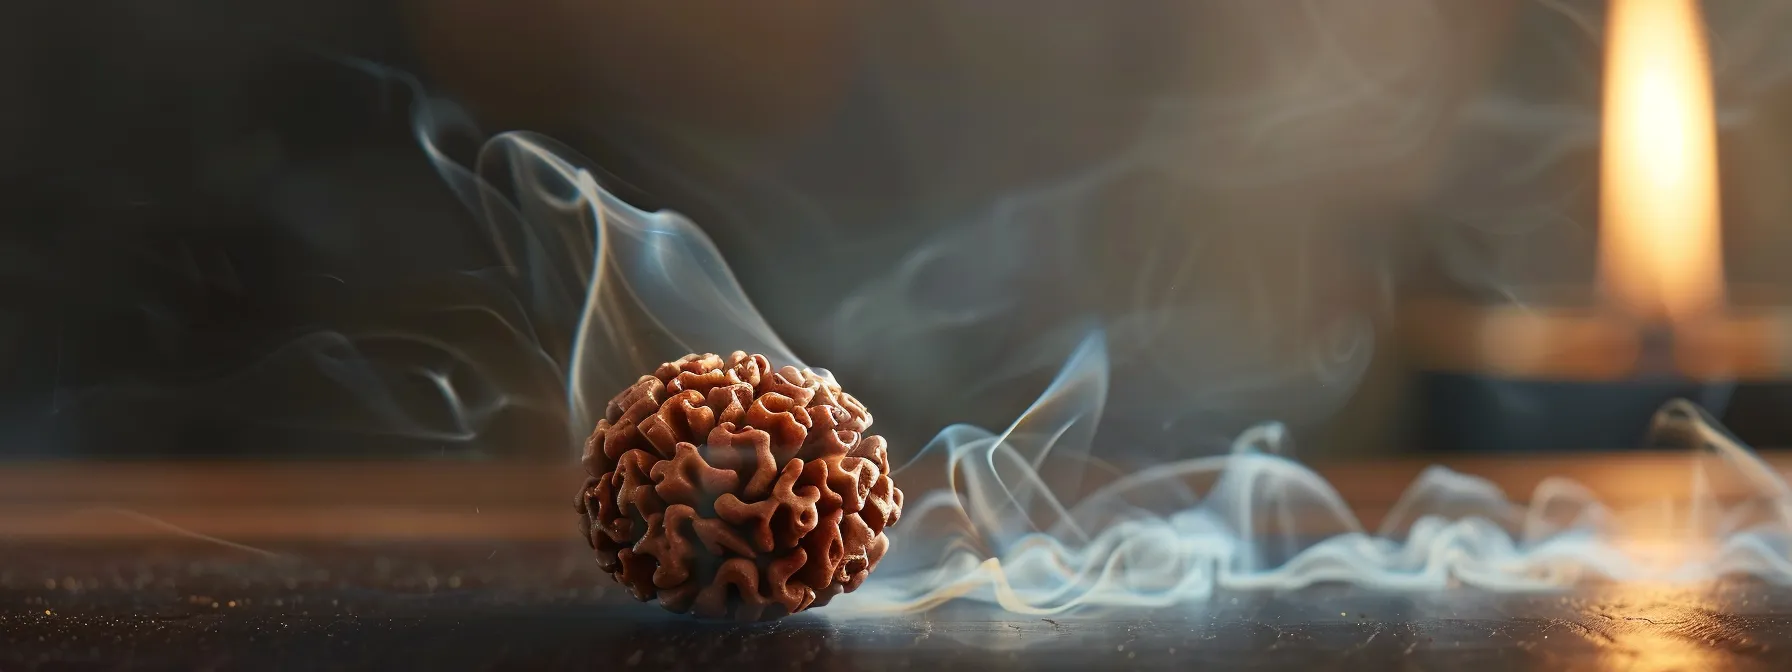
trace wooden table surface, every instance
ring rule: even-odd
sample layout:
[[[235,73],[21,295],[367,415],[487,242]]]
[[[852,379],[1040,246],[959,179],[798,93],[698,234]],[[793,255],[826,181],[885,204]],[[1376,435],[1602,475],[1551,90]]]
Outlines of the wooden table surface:
[[[1017,669],[1478,670],[1646,669],[1715,670],[1792,669],[1792,590],[1745,580],[1682,588],[1595,585],[1558,594],[1502,594],[1463,589],[1399,593],[1326,585],[1295,591],[1229,594],[1175,608],[1035,617],[978,610],[966,604],[879,620],[830,622],[825,610],[762,626],[705,625],[636,603],[597,569],[575,532],[572,495],[583,480],[571,465],[461,462],[69,463],[0,465],[0,670],[69,669],[677,669],[704,670]],[[1687,488],[1694,470],[1688,454],[1628,454],[1451,459],[1449,467],[1488,478],[1520,500],[1546,476],[1572,477],[1614,504],[1651,501]],[[1317,466],[1370,524],[1429,463],[1417,459]],[[903,481],[910,490],[934,487],[923,468]],[[1792,459],[1772,454],[1768,461],[1784,472]]]

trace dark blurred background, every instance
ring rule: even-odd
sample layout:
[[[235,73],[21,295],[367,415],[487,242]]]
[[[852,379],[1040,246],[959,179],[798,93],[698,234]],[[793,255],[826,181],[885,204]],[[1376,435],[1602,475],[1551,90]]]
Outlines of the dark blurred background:
[[[1090,316],[1106,324],[1115,374],[1099,449],[1161,458],[1213,452],[1251,422],[1285,420],[1305,454],[1374,455],[1402,449],[1409,370],[1393,326],[1404,297],[1434,293],[1521,300],[1531,288],[1585,283],[1591,276],[1600,2],[1502,0],[1020,2],[476,0],[257,2],[31,0],[0,7],[0,303],[0,456],[368,456],[545,457],[571,453],[551,351],[565,341],[501,318],[519,311],[487,238],[432,169],[411,134],[407,91],[319,54],[349,55],[415,74],[435,93],[463,103],[486,131],[531,128],[574,145],[617,179],[632,202],[684,212],[710,232],[769,321],[807,361],[829,367],[877,412],[879,427],[910,450],[953,421],[1003,426],[1037,395]],[[1787,89],[1792,11],[1783,2],[1735,0],[1710,5],[1724,137],[1725,223],[1733,278],[1772,286],[1787,279]]]

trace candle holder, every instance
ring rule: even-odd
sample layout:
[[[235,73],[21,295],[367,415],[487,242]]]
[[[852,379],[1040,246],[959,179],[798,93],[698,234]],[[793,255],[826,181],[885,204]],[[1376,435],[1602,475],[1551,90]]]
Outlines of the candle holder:
[[[1756,444],[1792,444],[1792,418],[1780,417],[1792,400],[1792,303],[1758,288],[1731,289],[1729,309],[1708,321],[1665,329],[1648,329],[1600,307],[1589,291],[1551,293],[1538,300],[1492,304],[1429,297],[1405,305],[1399,333],[1417,376],[1413,392],[1413,442],[1422,450],[1452,452],[1552,452],[1646,448],[1649,419],[1664,404],[1678,397],[1696,402],[1723,418],[1742,439]]]

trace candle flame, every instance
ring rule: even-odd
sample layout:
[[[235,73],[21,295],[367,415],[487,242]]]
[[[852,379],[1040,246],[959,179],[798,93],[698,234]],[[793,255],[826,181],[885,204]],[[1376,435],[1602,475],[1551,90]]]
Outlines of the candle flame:
[[[1704,26],[1697,0],[1612,0],[1608,15],[1601,176],[1600,280],[1607,299],[1628,316],[1655,324],[1685,325],[1722,308],[1723,292],[1714,113]]]

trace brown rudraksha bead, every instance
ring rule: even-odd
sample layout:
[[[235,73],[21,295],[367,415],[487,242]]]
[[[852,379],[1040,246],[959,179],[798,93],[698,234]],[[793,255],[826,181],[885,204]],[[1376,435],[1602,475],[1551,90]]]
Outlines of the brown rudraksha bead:
[[[790,366],[774,371],[765,357],[736,352],[724,358],[714,354],[690,355],[661,366],[612,399],[585,446],[582,464],[589,477],[575,501],[583,533],[596,552],[598,565],[643,601],[657,599],[665,609],[711,619],[768,620],[826,604],[834,596],[857,589],[889,548],[885,530],[898,521],[904,494],[893,484],[884,439],[866,433],[873,419],[864,406],[826,377]]]

